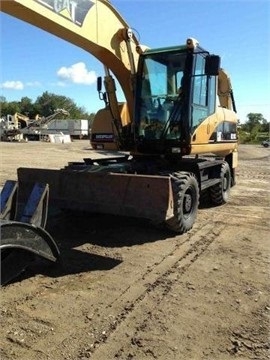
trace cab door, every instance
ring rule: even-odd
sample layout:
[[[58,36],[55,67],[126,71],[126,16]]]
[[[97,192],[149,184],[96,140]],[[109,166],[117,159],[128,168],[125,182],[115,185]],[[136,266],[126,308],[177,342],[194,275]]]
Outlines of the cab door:
[[[211,131],[211,123],[217,122],[215,110],[216,108],[216,76],[210,76],[205,74],[205,56],[202,54],[196,54],[194,64],[194,72],[192,80],[192,84],[191,109],[191,125],[192,143],[207,143],[209,139]]]

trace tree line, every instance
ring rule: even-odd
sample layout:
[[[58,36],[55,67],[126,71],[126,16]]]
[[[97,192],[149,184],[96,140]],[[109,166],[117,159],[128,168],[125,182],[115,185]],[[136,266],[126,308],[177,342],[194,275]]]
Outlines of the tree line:
[[[270,122],[269,122],[265,119],[261,113],[249,113],[247,116],[247,121],[243,124],[239,125],[239,138],[241,143],[258,143],[264,140],[265,140],[269,139],[270,135]]]
[[[4,96],[0,96],[0,116],[1,118],[5,117],[9,114],[14,115],[16,112],[25,115],[30,119],[34,119],[38,115],[42,117],[46,117],[53,114],[56,109],[63,109],[68,111],[70,115],[69,118],[76,119],[86,119],[92,121],[94,117],[95,113],[89,113],[82,107],[77,106],[75,102],[72,99],[65,96],[53,94],[46,91],[33,102],[29,97],[22,97],[20,101],[14,101],[8,102]]]
[[[85,108],[77,106],[73,100],[65,96],[53,94],[46,91],[33,102],[29,97],[22,97],[20,101],[7,102],[5,97],[0,96],[0,118],[4,117],[9,114],[13,115],[17,112],[27,116],[31,119],[34,119],[36,115],[38,115],[46,117],[54,113],[55,110],[60,108],[68,111],[70,115],[69,117],[73,119],[86,119],[90,121],[90,125],[94,118],[95,113],[87,113]],[[243,124],[238,124],[240,142],[245,143],[255,143],[269,138],[270,127],[270,123],[265,119],[261,113],[248,113],[246,122]]]

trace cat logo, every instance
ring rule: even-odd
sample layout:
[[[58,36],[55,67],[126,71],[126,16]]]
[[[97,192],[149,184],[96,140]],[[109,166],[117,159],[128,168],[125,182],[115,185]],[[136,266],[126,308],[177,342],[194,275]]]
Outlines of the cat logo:
[[[94,4],[91,0],[35,0],[35,1],[51,10],[56,13],[64,17],[79,26],[82,26],[85,18],[88,12]]]

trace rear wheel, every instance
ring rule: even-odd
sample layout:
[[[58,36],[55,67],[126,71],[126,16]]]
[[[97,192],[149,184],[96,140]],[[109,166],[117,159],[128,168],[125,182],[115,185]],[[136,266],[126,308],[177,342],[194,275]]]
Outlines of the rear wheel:
[[[197,215],[199,200],[199,188],[197,180],[194,174],[186,172],[179,172],[171,174],[174,205],[174,215],[166,224],[169,229],[175,232],[182,234],[186,232],[191,229],[195,221]]]
[[[209,192],[212,203],[216,205],[221,205],[227,202],[229,198],[231,186],[231,173],[230,168],[227,162],[223,162],[221,166],[220,172],[220,176],[221,182],[211,187],[210,186]]]

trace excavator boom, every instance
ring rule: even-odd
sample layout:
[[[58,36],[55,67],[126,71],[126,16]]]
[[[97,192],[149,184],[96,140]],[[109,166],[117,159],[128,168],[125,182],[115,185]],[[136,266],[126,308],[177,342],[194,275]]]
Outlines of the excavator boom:
[[[34,0],[6,0],[1,2],[0,9],[4,12],[8,14],[40,28],[62,39],[83,49],[94,56],[103,64],[113,72],[124,92],[129,108],[132,109],[133,105],[133,95],[131,89],[131,80],[130,75],[131,71],[136,65],[138,61],[138,54],[135,49],[139,44],[135,36],[129,36],[129,26],[121,16],[107,0]]]

